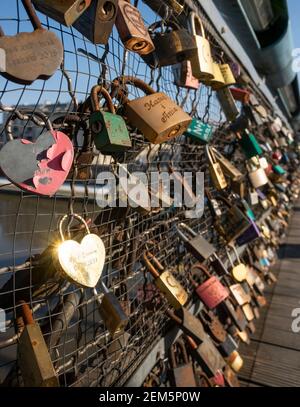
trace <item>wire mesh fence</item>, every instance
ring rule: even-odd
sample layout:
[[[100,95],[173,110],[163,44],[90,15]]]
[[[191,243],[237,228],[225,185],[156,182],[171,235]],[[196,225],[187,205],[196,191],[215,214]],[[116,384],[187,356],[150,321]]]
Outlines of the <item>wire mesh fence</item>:
[[[148,83],[157,91],[165,92],[187,112],[213,126],[214,132],[213,143],[223,152],[234,143],[234,136],[224,128],[225,119],[215,93],[203,84],[198,90],[186,90],[175,85],[171,67],[152,69],[136,54],[126,51],[114,27],[107,46],[96,46],[87,40],[73,28],[67,28],[39,13],[43,26],[57,34],[64,46],[64,65],[47,81],[36,80],[32,85],[21,86],[0,77],[2,118],[1,143],[6,142],[9,128],[12,135],[34,141],[45,130],[43,121],[32,122],[29,118],[32,113],[41,111],[49,118],[54,128],[62,130],[71,137],[75,148],[75,161],[64,188],[50,198],[38,196],[15,189],[5,178],[1,177],[0,307],[6,311],[6,333],[1,334],[0,351],[0,380],[7,385],[22,385],[17,362],[18,327],[16,323],[18,301],[23,300],[29,303],[42,330],[61,386],[104,386],[123,385],[168,327],[168,320],[165,315],[166,303],[159,294],[141,260],[145,248],[153,250],[164,266],[173,270],[175,275],[191,294],[192,288],[183,273],[193,260],[179,240],[174,226],[184,218],[185,208],[170,208],[144,215],[127,208],[102,208],[97,205],[97,175],[106,170],[115,171],[117,163],[127,164],[130,169],[145,171],[149,175],[151,171],[176,169],[182,171],[202,171],[205,175],[205,186],[212,189],[203,146],[183,136],[159,145],[152,145],[135,129],[129,128],[133,146],[123,154],[103,155],[90,145],[85,145],[89,128],[74,131],[74,124],[68,118],[73,115],[83,117],[82,108],[94,85],[99,84],[108,87],[117,76],[124,75],[137,77]],[[41,263],[49,246],[59,238],[57,230],[58,221],[64,214],[80,213],[88,221],[91,232],[99,234],[105,243],[107,256],[101,280],[115,294],[130,316],[125,333],[111,338],[99,314],[92,290],[79,288],[62,279],[54,281],[47,263]],[[31,25],[20,1],[4,1],[2,5],[1,24],[5,35],[14,35],[19,32],[30,31]],[[190,226],[220,247],[208,207],[200,219],[185,220]],[[199,7],[210,40],[218,51],[225,50],[224,58],[229,60],[233,57],[226,54],[227,48]],[[143,1],[135,1],[147,25],[160,19]],[[232,150],[229,157],[245,172],[243,158]],[[141,95],[140,91],[130,85],[128,98],[133,99]],[[85,146],[92,155],[92,159],[80,161],[81,153]],[[164,19],[168,18],[171,9],[162,1]],[[81,229],[72,227],[73,232],[80,233]],[[263,102],[260,94],[256,96]]]

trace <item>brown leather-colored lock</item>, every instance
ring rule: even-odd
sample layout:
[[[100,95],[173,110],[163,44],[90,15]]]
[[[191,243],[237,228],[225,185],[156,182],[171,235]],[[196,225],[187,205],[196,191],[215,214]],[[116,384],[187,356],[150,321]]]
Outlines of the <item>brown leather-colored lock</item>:
[[[193,363],[189,361],[188,354],[182,339],[180,339],[170,348],[170,362],[172,370],[172,379],[174,387],[196,387],[196,382],[193,367]]]
[[[209,332],[209,334],[215,341],[220,343],[225,342],[227,334],[226,329],[225,331],[224,327],[216,315],[211,311],[207,311],[204,309],[200,312],[199,316],[201,321],[207,328]]]
[[[153,52],[155,48],[151,38],[147,29],[143,21],[141,14],[137,8],[130,4],[130,0],[118,0],[118,10],[115,24],[119,34],[121,40],[125,48],[129,50],[137,53],[141,55],[145,55]]]
[[[151,87],[141,80],[137,78],[129,76],[117,78],[113,81],[112,95],[117,89],[117,97],[124,106],[124,113],[131,125],[135,127],[142,132],[146,139],[152,143],[157,144],[165,142],[183,134],[187,129],[192,120],[190,116],[186,113],[164,93],[156,93]],[[121,83],[122,85],[131,84],[145,92],[146,96],[130,101],[124,94],[120,87]]]

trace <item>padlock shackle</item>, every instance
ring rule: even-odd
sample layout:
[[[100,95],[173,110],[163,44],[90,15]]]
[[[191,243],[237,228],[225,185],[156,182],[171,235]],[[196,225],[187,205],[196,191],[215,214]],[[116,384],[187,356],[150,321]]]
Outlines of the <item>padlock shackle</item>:
[[[181,229],[185,230],[188,233],[193,237],[196,237],[197,235],[198,234],[189,227],[189,226],[182,222],[177,225],[175,225],[175,228],[179,236],[184,242],[188,242],[189,239],[188,238],[183,232],[183,231],[179,229]]]
[[[35,30],[39,29],[43,29],[41,22],[38,17],[32,4],[32,1],[30,0],[22,0],[22,3],[34,29]]]
[[[162,19],[151,24],[148,28],[148,29],[151,33],[155,31],[158,28],[162,28],[164,25],[166,28],[170,28],[173,30],[177,30],[181,29],[180,25],[176,22],[173,20],[163,21]]]
[[[87,223],[80,215],[76,214],[65,214],[61,219],[59,223],[59,231],[61,238],[62,242],[63,241],[65,240],[62,227],[63,227],[64,222],[70,217],[76,218],[78,220],[84,225],[86,230],[87,234],[90,234],[90,231]]]
[[[19,303],[21,306],[21,312],[24,324],[26,325],[30,325],[34,324],[34,320],[33,317],[32,312],[28,304],[24,301],[20,301]]]
[[[205,39],[206,39],[204,27],[201,19],[195,12],[191,12],[189,15],[188,24],[189,29],[191,34],[194,35],[200,35],[199,30],[196,29],[196,20],[201,32],[201,36]]]
[[[92,88],[91,93],[91,102],[92,108],[94,112],[99,111],[100,111],[99,96],[103,96],[106,101],[109,111],[113,114],[115,114],[115,108],[110,95],[108,91],[102,86],[101,85],[97,85]]]
[[[199,271],[201,271],[209,278],[213,277],[211,275],[211,274],[206,266],[200,263],[197,263],[193,265],[191,269],[192,277],[194,273],[195,274],[199,274]],[[198,270],[198,272],[193,272],[194,268],[196,270]]]
[[[180,338],[174,343],[170,349],[170,358],[172,370],[183,364],[188,364],[189,362],[188,356],[186,348],[182,339]],[[176,360],[175,351],[175,349],[173,349],[177,346],[181,351],[181,355],[178,355],[182,357],[182,363],[178,362],[178,360]]]
[[[130,84],[143,91],[146,95],[150,95],[155,93],[155,90],[150,86],[146,83],[140,79],[132,76],[122,76],[114,79],[112,83],[112,88],[111,95],[117,96],[115,97],[119,100],[121,100],[123,104],[127,104],[129,101],[128,97],[125,94],[124,90],[121,89],[121,85],[123,85]],[[115,91],[117,91],[116,95],[115,94]]]
[[[150,252],[148,251],[143,254],[143,259],[145,263],[146,266],[154,278],[159,278],[160,274],[156,269],[155,267],[157,267],[160,271],[164,271],[164,268],[157,258]],[[153,266],[152,262],[153,263],[155,264]]]
[[[213,152],[209,146],[207,145],[206,144],[205,149],[206,155],[208,159],[210,164],[212,165],[217,163],[217,161]]]

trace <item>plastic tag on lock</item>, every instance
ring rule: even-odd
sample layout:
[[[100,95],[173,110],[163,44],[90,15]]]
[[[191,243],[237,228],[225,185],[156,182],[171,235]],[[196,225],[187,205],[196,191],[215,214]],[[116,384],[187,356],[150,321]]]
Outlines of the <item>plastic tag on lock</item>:
[[[188,128],[185,134],[185,135],[190,137],[191,138],[196,141],[201,141],[199,142],[207,143],[212,139],[213,133],[213,127],[208,124],[202,122],[201,120],[193,118],[191,123]]]

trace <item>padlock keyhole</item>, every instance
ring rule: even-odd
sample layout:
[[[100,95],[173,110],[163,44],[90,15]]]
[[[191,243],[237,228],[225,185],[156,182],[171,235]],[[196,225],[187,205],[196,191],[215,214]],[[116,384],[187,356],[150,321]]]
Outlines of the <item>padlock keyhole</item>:
[[[106,1],[103,6],[100,12],[100,18],[105,19],[103,20],[107,21],[111,20],[114,16],[116,11],[115,6],[111,1]]]
[[[100,121],[96,121],[92,123],[91,128],[92,132],[96,134],[99,134],[102,130],[103,127],[101,122]]]

